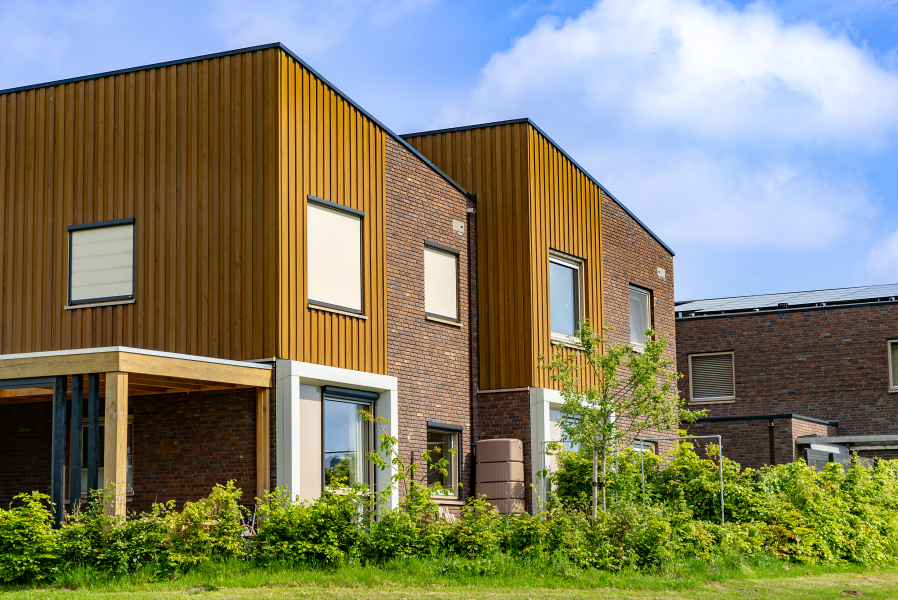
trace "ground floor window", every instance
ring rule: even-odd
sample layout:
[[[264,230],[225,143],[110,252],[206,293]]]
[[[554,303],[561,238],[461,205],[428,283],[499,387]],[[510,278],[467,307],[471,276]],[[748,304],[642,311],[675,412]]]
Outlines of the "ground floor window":
[[[88,459],[88,420],[84,417],[82,431],[82,455],[81,484],[82,496],[87,496],[88,478],[88,471],[87,467]],[[132,449],[132,443],[133,417],[129,417],[127,431],[127,447],[126,452],[127,462],[126,479],[127,493],[133,493],[132,474],[133,470]],[[104,462],[105,434],[104,417],[99,417],[98,484],[102,488],[104,481]]]
[[[445,491],[439,496],[454,498],[458,498],[458,449],[460,432],[445,426],[439,428],[429,424],[427,435],[427,448],[428,452],[427,471],[427,485],[440,484]],[[440,469],[438,463],[443,459],[448,459],[448,465],[444,467],[445,473]]]
[[[340,486],[371,483],[371,468],[364,455],[372,450],[370,425],[363,414],[372,412],[372,403],[350,399],[326,396],[323,405],[323,434],[324,486]]]

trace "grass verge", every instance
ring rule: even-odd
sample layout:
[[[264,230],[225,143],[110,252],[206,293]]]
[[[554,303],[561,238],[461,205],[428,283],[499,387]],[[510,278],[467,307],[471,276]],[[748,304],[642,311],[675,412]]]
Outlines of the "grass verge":
[[[875,569],[855,566],[804,566],[786,563],[770,557],[734,557],[713,563],[697,560],[671,564],[657,571],[611,573],[602,571],[574,569],[558,561],[510,559],[500,556],[488,559],[472,560],[449,558],[394,560],[380,567],[353,565],[332,569],[309,567],[257,567],[241,562],[213,563],[162,580],[149,568],[118,578],[99,576],[81,568],[60,575],[51,587],[0,588],[0,597],[12,599],[157,599],[196,597],[214,599],[325,598],[379,599],[384,598],[526,598],[695,599],[768,598],[779,600],[868,598],[880,600],[898,598],[898,569],[894,564]]]

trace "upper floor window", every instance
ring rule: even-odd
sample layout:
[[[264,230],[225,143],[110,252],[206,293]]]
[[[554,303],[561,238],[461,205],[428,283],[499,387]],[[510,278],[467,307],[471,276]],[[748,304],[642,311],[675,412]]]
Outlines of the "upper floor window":
[[[105,301],[129,299],[134,297],[134,248],[135,244],[134,218],[80,225],[69,226],[69,305]]]
[[[629,286],[630,330],[630,342],[633,347],[640,350],[643,349],[646,343],[646,330],[650,328],[651,319],[650,292],[641,288],[633,286]]]
[[[425,242],[424,255],[425,315],[455,321],[459,321],[458,296],[459,279],[458,272],[458,261],[459,251],[430,242]]]
[[[558,338],[570,338],[578,328],[582,317],[581,280],[582,262],[577,259],[557,253],[551,253],[549,266],[550,300],[550,322],[552,336]]]
[[[734,352],[721,352],[689,356],[689,376],[690,400],[694,402],[703,402],[727,400],[735,399],[734,376]]]
[[[888,342],[889,360],[890,386],[890,391],[898,391],[898,340],[893,340]]]
[[[363,310],[362,227],[364,212],[310,196],[307,207],[307,264],[308,302],[312,304],[361,314]]]

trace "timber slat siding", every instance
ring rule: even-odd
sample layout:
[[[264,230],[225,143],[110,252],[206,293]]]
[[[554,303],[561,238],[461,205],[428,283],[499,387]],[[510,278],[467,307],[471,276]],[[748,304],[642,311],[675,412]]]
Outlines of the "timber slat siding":
[[[384,131],[288,55],[279,56],[280,156],[279,186],[281,201],[279,212],[282,225],[279,238],[280,282],[280,336],[277,353],[280,357],[356,370],[385,374],[387,370],[386,355],[386,303],[385,144]],[[363,311],[367,320],[309,308],[306,287],[306,211],[308,194],[363,211]]]
[[[276,354],[276,295],[262,292],[276,287],[277,216],[277,115],[276,104],[278,49],[265,50],[144,70],[0,95],[0,317],[0,354],[119,345],[232,359],[252,359]],[[135,304],[65,310],[68,287],[68,225],[135,217],[136,248]]]
[[[600,188],[527,121],[410,137],[405,140],[467,190],[477,195],[479,307],[480,390],[532,387],[556,388],[546,371],[538,368],[537,357],[542,353],[551,355],[548,266],[550,248],[584,259],[584,314],[597,328],[603,321]]]

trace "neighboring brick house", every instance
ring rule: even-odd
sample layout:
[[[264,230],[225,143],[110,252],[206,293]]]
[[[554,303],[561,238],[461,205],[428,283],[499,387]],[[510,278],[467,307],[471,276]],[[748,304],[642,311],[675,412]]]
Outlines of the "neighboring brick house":
[[[898,354],[898,284],[817,291],[682,302],[676,304],[677,358],[681,374],[680,391],[692,407],[706,409],[708,417],[689,427],[690,434],[722,435],[725,455],[747,467],[790,462],[800,457],[805,448],[837,453],[852,448],[862,456],[894,456],[898,450],[898,409],[896,405]]]

